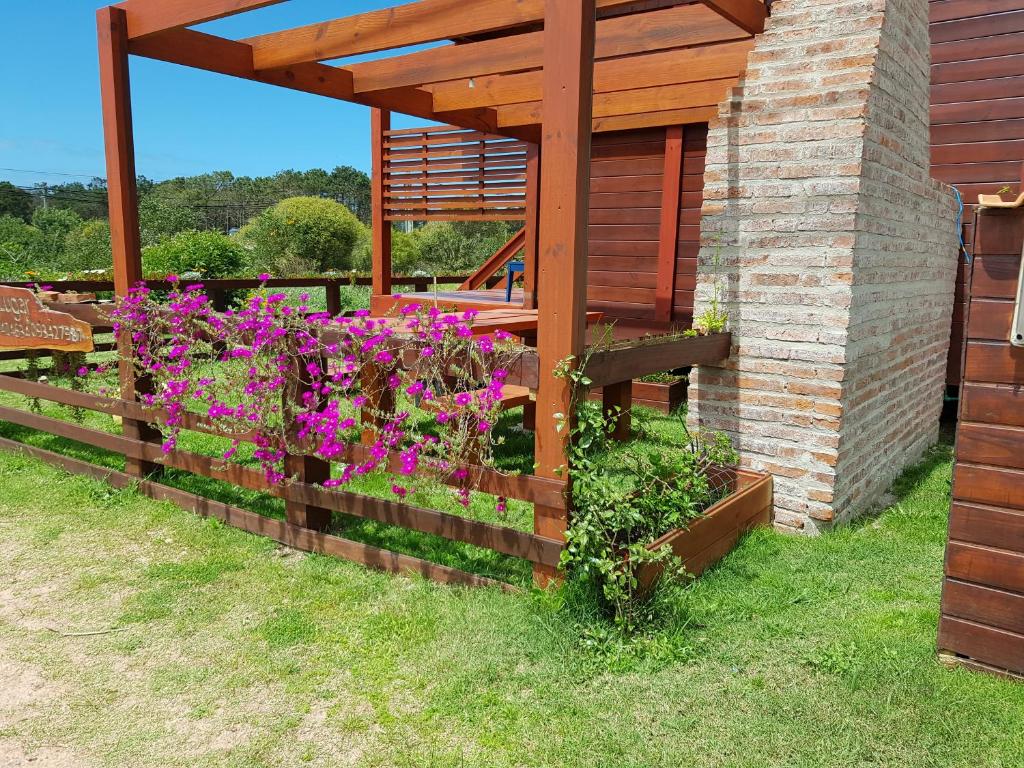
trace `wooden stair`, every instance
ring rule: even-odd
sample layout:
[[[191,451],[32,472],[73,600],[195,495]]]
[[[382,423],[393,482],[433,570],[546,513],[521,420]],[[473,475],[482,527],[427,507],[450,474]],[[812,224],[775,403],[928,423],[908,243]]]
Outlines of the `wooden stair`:
[[[524,226],[500,248],[486,260],[484,264],[466,279],[457,290],[475,290],[484,286],[490,287],[489,281],[494,277],[495,273],[499,270],[520,251],[524,248],[526,240],[526,231]]]

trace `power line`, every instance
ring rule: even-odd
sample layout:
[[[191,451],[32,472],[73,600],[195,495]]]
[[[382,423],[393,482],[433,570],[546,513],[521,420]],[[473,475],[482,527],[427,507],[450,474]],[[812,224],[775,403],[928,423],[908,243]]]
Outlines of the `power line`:
[[[95,178],[103,178],[102,174],[69,173],[71,172],[56,172],[39,170],[11,168],[5,167],[0,167],[0,171],[23,173],[29,173],[54,176],[74,177],[94,179]]]

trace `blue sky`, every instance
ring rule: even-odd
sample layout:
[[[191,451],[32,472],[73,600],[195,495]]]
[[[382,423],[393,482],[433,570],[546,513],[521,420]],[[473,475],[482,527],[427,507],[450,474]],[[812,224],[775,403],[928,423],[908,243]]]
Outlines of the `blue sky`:
[[[131,67],[137,167],[139,173],[156,180],[217,170],[230,170],[239,175],[265,175],[279,170],[350,165],[369,171],[369,111],[364,107],[172,65],[133,57]],[[105,3],[94,0],[38,0],[23,3],[0,0],[0,178],[23,186],[42,181],[53,183],[105,175],[104,166],[97,67],[95,10]],[[238,38],[397,4],[394,0],[295,0],[204,25],[201,29],[227,37]],[[396,127],[423,123],[413,118],[395,118]]]

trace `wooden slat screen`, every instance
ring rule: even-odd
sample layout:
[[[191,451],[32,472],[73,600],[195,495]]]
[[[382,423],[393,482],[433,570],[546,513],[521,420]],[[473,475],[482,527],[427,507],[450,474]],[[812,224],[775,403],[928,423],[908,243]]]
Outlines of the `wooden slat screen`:
[[[526,159],[527,143],[451,126],[434,127],[386,131],[384,138],[384,175],[385,219],[392,221],[452,221],[523,220],[525,215]]]

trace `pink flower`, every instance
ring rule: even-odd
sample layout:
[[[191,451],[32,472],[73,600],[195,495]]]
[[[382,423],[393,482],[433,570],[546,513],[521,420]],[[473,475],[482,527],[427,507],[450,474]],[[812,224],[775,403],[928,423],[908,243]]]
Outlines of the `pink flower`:
[[[464,407],[468,405],[472,402],[472,395],[467,392],[461,392],[456,395],[455,399],[455,403],[460,406]]]

